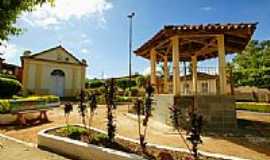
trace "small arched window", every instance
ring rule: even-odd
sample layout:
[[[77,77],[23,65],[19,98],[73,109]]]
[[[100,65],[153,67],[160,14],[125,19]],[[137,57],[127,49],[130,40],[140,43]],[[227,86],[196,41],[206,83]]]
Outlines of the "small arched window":
[[[53,70],[51,73],[52,76],[63,76],[64,78],[65,74],[62,70],[56,69],[57,70]]]

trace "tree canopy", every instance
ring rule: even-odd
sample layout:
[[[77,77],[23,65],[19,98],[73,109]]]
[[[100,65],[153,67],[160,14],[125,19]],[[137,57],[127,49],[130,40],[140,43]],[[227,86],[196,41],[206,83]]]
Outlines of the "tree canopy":
[[[236,55],[232,62],[232,66],[234,67],[233,77],[234,75],[234,83],[237,85],[246,85],[259,87],[264,88],[269,88],[270,90],[270,40],[266,40],[262,41],[252,40],[248,45],[245,50],[241,52],[242,53]]]
[[[8,40],[10,35],[17,35],[21,33],[22,31],[23,30],[19,27],[15,25],[16,23],[17,18],[24,12],[26,12],[33,11],[34,7],[38,5],[41,5],[48,2],[49,3],[53,4],[54,0],[1,0],[0,3],[0,44],[1,46],[1,41],[6,40]]]

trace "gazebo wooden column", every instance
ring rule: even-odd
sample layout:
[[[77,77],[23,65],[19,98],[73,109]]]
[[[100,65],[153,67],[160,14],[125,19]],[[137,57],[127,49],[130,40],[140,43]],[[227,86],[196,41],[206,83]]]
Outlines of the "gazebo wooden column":
[[[224,35],[218,35],[217,38],[218,50],[218,54],[219,70],[219,94],[221,95],[225,95],[226,93],[226,82],[227,84],[226,75],[226,69],[225,52]]]
[[[155,89],[156,92],[157,90],[157,83],[156,70],[157,54],[154,48],[152,50],[151,48],[150,55],[151,71],[151,83]]]
[[[163,58],[164,73],[164,88],[163,89],[164,93],[168,93],[168,79],[169,75],[168,64],[168,57],[166,54]]]
[[[171,38],[172,44],[172,53],[173,69],[173,94],[176,96],[180,96],[180,74],[179,63],[180,59],[179,50],[179,40],[178,36],[175,36]]]
[[[193,93],[195,96],[197,93],[197,59],[196,55],[194,55],[191,57],[192,69],[192,85],[193,83],[192,87]]]

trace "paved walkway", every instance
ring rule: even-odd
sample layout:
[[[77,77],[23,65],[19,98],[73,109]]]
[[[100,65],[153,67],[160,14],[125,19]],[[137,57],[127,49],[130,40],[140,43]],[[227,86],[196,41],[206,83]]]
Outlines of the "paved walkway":
[[[214,153],[221,153],[226,155],[235,156],[252,159],[259,160],[263,160],[270,159],[270,138],[268,137],[261,138],[256,136],[254,138],[254,133],[258,134],[256,129],[250,136],[250,132],[244,132],[242,136],[231,137],[229,136],[220,136],[214,135],[207,137],[203,137],[204,144],[199,145],[199,149],[203,151]],[[48,112],[50,121],[52,122],[29,127],[20,127],[16,126],[2,127],[0,125],[0,133],[28,142],[36,144],[37,142],[37,133],[42,130],[48,128],[57,126],[65,124],[65,120],[64,115],[63,108],[56,108]],[[185,148],[185,144],[179,138],[179,136],[166,127],[159,125],[156,123],[151,123],[151,119],[150,122],[147,137],[147,142],[157,144],[165,145],[170,147],[174,147]],[[138,125],[136,119],[127,116],[127,106],[118,106],[117,113],[117,134],[130,138],[138,140]],[[270,134],[270,117],[267,115],[258,114],[254,114],[250,112],[241,112],[237,114],[238,118],[244,120],[242,125],[248,125],[248,127],[250,123],[256,122],[256,127],[263,131],[261,132]],[[106,130],[107,127],[106,122],[106,112],[107,110],[105,106],[99,106],[93,121],[93,126],[100,129]],[[81,121],[77,108],[74,109],[70,116],[70,123],[80,123]],[[0,160],[2,160],[1,156]]]
[[[15,142],[16,141],[9,140],[0,136],[0,159],[3,160],[68,160],[68,159],[55,154],[40,150],[38,148],[30,147],[26,145]]]

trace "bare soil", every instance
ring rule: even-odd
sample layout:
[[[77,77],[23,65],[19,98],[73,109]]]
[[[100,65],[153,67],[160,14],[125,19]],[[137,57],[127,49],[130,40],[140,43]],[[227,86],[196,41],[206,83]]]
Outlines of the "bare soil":
[[[270,137],[266,135],[270,134],[270,115],[243,111],[237,113],[239,124],[239,135],[231,134],[217,135],[213,134],[203,137],[203,144],[199,146],[200,150],[214,153],[218,153],[252,159],[261,160],[270,159]],[[40,130],[65,124],[64,112],[62,108],[57,108],[50,111],[48,116],[50,120],[49,123],[26,127],[12,126],[0,126],[0,133],[17,138],[24,141],[33,143],[37,143],[37,134]],[[150,127],[148,131],[147,140],[150,143],[165,145],[173,147],[180,147],[185,148],[184,142],[179,137],[170,127],[160,124],[156,122],[150,121]],[[118,106],[117,113],[117,134],[134,139],[138,139],[137,122],[125,114],[128,112],[127,106],[123,105],[124,106]],[[101,105],[97,110],[94,120],[93,126],[100,129],[106,130],[106,107]],[[76,107],[70,116],[70,123],[82,123],[77,109]]]

